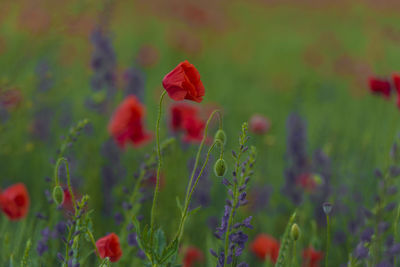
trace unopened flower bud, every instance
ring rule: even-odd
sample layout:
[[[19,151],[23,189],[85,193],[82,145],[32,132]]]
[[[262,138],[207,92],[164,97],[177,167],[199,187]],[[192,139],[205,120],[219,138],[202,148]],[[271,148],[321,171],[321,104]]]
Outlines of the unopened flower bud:
[[[224,146],[226,143],[226,135],[224,131],[225,130],[219,129],[216,133],[214,137],[215,140],[219,140]]]
[[[64,192],[62,188],[60,188],[62,187],[58,185],[54,187],[52,194],[54,202],[58,205],[61,205],[63,203],[64,199]]]
[[[296,223],[294,223],[291,228],[291,236],[294,241],[296,241],[300,238],[301,234],[301,231],[299,227]]]
[[[227,171],[227,167],[226,163],[224,159],[218,159],[215,164],[214,167],[214,171],[216,176],[221,177],[225,175]]]
[[[332,204],[328,202],[324,202],[326,203],[323,203],[323,210],[326,215],[329,215],[331,213],[332,209]]]

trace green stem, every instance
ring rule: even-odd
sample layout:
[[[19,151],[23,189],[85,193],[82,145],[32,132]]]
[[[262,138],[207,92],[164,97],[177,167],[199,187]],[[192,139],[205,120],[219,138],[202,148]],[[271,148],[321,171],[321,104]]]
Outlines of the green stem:
[[[296,240],[294,240],[293,243],[293,249],[292,254],[293,252],[292,257],[292,265],[293,267],[297,266],[297,262],[296,261],[297,257],[296,246]]]
[[[144,178],[146,172],[145,169],[141,169],[139,176],[135,184],[133,192],[130,197],[129,201],[128,203],[133,206],[132,207],[129,211],[126,212],[126,219],[124,224],[121,230],[120,236],[121,238],[121,240],[126,240],[127,228],[128,225],[131,221],[134,215],[134,208],[133,204],[135,203],[139,190],[141,184]]]
[[[150,239],[152,244],[153,239],[154,227],[155,216],[155,212],[159,190],[159,181],[162,164],[161,152],[160,145],[160,135],[159,137],[161,114],[162,116],[162,105],[163,99],[167,91],[163,91],[160,98],[158,116],[156,126],[156,143],[157,147],[158,165],[157,170],[156,183],[151,211],[151,220],[150,227],[151,235]]]
[[[326,214],[327,226],[327,239],[326,248],[325,263],[325,267],[328,267],[328,258],[330,242],[330,223],[329,216],[330,215]]]
[[[204,170],[208,162],[211,152],[217,143],[221,143],[219,142],[214,142],[212,146],[209,148],[206,159],[198,175],[192,188],[191,189],[188,197],[188,201],[186,202],[185,203],[184,211],[183,211],[181,219],[176,236],[176,239],[180,240],[182,235],[186,219],[187,219],[187,215],[188,209],[193,192],[194,194],[194,189],[195,189],[198,183],[199,179],[203,173]]]
[[[185,200],[185,204],[187,200],[189,195],[191,186],[194,178],[195,172],[197,169],[200,158],[201,152],[207,138],[208,128],[210,123],[212,119],[216,113],[219,115],[219,128],[222,129],[222,117],[219,110],[214,110],[209,117],[205,126],[204,134],[197,153],[195,161],[195,164],[193,168],[187,189]]]
[[[206,123],[202,140],[197,153],[194,166],[191,175],[187,188],[185,200],[184,211],[183,210],[176,237],[179,241],[183,232],[185,222],[187,218],[187,213],[191,198],[195,188],[197,185],[198,181],[202,174],[206,166],[209,159],[210,154],[216,143],[214,142],[208,151],[205,163],[204,163],[202,168],[195,181],[194,187],[192,185],[193,181],[196,169],[197,170],[200,158],[201,152],[207,138],[208,130],[209,125],[215,114],[218,114],[219,122],[219,129],[222,129],[223,126],[222,121],[222,117],[219,110],[214,110],[210,115]],[[220,145],[223,147],[223,144]]]
[[[100,254],[96,245],[96,242],[94,237],[91,231],[89,230],[87,230],[87,233],[93,246],[94,246],[94,250],[96,255],[99,260],[101,260],[100,255]]]

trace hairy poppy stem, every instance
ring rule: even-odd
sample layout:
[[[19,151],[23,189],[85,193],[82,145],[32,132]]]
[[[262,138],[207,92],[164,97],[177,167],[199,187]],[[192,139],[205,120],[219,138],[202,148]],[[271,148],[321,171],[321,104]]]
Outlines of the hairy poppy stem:
[[[153,200],[151,212],[151,222],[150,224],[151,236],[150,240],[153,241],[154,226],[154,222],[155,218],[154,219],[156,206],[159,190],[159,182],[160,174],[162,163],[161,152],[160,143],[159,128],[162,112],[162,104],[165,94],[166,96],[167,91],[163,91],[161,95],[159,105],[158,116],[156,126],[156,139],[158,162],[156,181],[156,183]]]
[[[187,213],[191,198],[198,181],[202,174],[209,159],[210,154],[216,143],[215,141],[209,150],[204,164],[195,181],[194,186],[192,186],[195,173],[197,169],[199,163],[201,152],[207,138],[208,129],[209,125],[215,114],[218,114],[219,124],[219,129],[222,129],[223,125],[222,122],[222,118],[221,114],[219,110],[214,110],[209,117],[205,126],[203,138],[200,145],[197,153],[195,162],[187,188],[187,192],[186,193],[184,210],[182,213],[181,219],[176,236],[179,241],[182,235],[185,222],[187,218]],[[220,145],[223,146],[223,144]]]

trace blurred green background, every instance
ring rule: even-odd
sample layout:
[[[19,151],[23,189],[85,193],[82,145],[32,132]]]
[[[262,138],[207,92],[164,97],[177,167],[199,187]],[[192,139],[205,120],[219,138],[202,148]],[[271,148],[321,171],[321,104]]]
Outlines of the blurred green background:
[[[271,128],[266,136],[254,136],[250,141],[258,147],[259,156],[254,180],[274,187],[268,212],[263,212],[256,224],[258,231],[281,232],[282,226],[277,226],[278,216],[271,220],[269,214],[275,214],[283,199],[279,191],[283,184],[284,156],[286,149],[286,118],[292,112],[298,112],[307,122],[308,146],[310,153],[320,147],[331,157],[334,189],[343,184],[363,195],[365,204],[372,203],[372,191],[377,185],[372,173],[376,167],[385,166],[391,145],[400,130],[399,111],[394,103],[371,95],[368,90],[367,78],[371,75],[389,76],[400,69],[400,2],[394,1],[238,1],[213,0],[193,1],[176,0],[168,1],[96,1],[92,0],[66,1],[27,0],[23,1],[2,0],[0,4],[0,93],[11,88],[19,91],[21,100],[18,105],[7,111],[8,120],[0,124],[0,186],[5,187],[13,182],[22,181],[27,184],[31,195],[33,213],[46,208],[43,192],[45,185],[44,177],[53,175],[51,161],[61,143],[60,139],[76,121],[87,117],[92,123],[90,134],[83,134],[72,150],[77,167],[73,175],[80,185],[80,191],[89,193],[93,208],[102,207],[101,167],[104,163],[101,153],[101,144],[108,139],[107,126],[111,113],[100,114],[85,108],[85,98],[94,96],[90,86],[91,71],[90,62],[93,48],[90,38],[92,30],[100,26],[107,31],[115,51],[118,92],[113,108],[121,101],[124,87],[123,72],[134,65],[142,70],[145,78],[145,98],[148,128],[154,131],[158,97],[162,89],[161,83],[162,77],[180,62],[186,59],[198,68],[206,89],[205,106],[222,108],[224,115],[224,126],[228,135],[228,151],[235,147],[241,124],[256,112],[270,118]],[[161,192],[160,213],[164,221],[172,220],[178,211],[175,204],[175,194],[184,194],[188,171],[178,163],[194,154],[194,146],[185,150],[175,147],[166,167],[166,188]],[[194,230],[206,221],[205,214],[221,215],[224,196],[220,195],[219,181],[215,181],[213,206],[198,213],[202,219],[197,222],[191,221],[187,231],[194,233],[184,240],[201,246],[205,241],[205,235]],[[43,140],[34,137],[32,124],[42,106],[49,107],[44,113],[51,114],[49,137]],[[142,159],[143,152],[151,149],[151,145],[139,149],[129,148],[122,154],[127,177],[136,170]],[[52,88],[45,92],[38,92],[37,65],[45,61],[50,68],[46,74],[52,81]],[[103,216],[99,211],[94,217],[104,219],[104,224],[95,226],[99,235],[109,231],[113,218]],[[153,60],[149,65],[139,63],[148,46]],[[346,251],[336,253],[344,260],[347,256]],[[171,222],[164,227],[175,229]],[[165,126],[161,134],[168,135]]]

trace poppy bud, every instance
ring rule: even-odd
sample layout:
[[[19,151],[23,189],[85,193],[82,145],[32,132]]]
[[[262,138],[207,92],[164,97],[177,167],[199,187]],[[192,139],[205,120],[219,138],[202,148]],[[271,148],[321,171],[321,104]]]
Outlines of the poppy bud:
[[[216,142],[218,139],[224,146],[226,143],[226,136],[225,132],[221,129],[219,129],[216,133],[214,138]]]
[[[61,205],[63,203],[64,199],[64,192],[62,188],[60,188],[62,187],[58,185],[56,186],[55,186],[52,193],[53,199],[57,205]]]
[[[227,168],[226,163],[224,159],[218,159],[215,164],[214,167],[214,171],[216,176],[221,177],[225,175],[227,171]]]
[[[294,241],[296,241],[300,238],[301,234],[301,231],[299,227],[296,223],[294,223],[291,228],[291,236]]]

